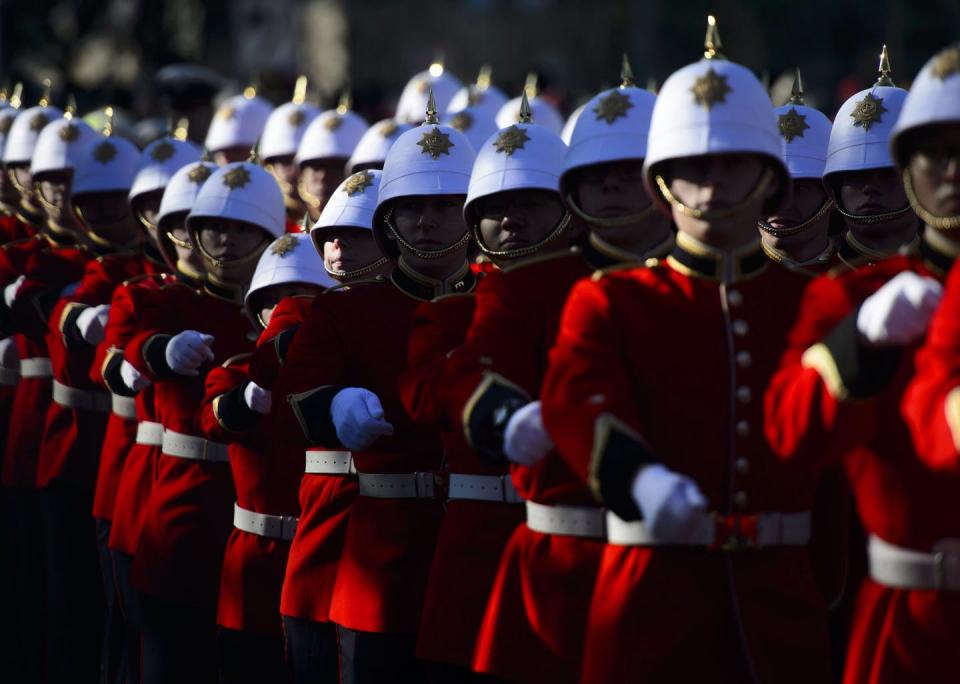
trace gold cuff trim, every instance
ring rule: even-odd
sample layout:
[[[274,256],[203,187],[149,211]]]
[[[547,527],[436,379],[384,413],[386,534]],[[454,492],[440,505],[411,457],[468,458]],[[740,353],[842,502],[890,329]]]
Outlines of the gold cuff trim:
[[[849,392],[843,381],[835,360],[826,345],[818,343],[805,351],[802,357],[801,362],[803,367],[813,369],[819,374],[832,398],[842,402],[849,398]]]
[[[87,305],[77,302],[70,302],[62,310],[58,323],[57,328],[61,335],[64,345],[67,345],[65,326],[67,320],[73,311],[89,308]]]
[[[947,423],[953,440],[955,449],[960,453],[960,386],[954,388],[947,394],[944,405],[944,409]]]
[[[476,449],[470,434],[470,422],[472,414],[480,400],[494,385],[500,385],[519,393],[529,401],[533,401],[524,389],[502,376],[494,372],[487,371],[478,385],[465,404],[463,409],[461,422],[466,442],[471,448]]]
[[[161,375],[151,365],[149,361],[149,354],[151,346],[157,342],[161,338],[168,338],[171,336],[164,334],[156,334],[147,339],[143,346],[141,354],[145,364],[153,376],[159,377]]]
[[[612,431],[617,431],[644,445],[644,439],[632,428],[620,419],[609,413],[602,413],[596,419],[594,425],[594,438],[591,452],[587,483],[596,498],[602,502],[601,487],[599,479],[600,468],[603,456],[607,448]]]

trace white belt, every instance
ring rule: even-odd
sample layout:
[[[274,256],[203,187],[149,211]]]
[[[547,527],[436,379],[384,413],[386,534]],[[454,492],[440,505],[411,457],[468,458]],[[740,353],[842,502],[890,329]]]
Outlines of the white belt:
[[[513,504],[522,503],[523,499],[517,492],[509,475],[486,475],[450,474],[448,500],[470,500],[500,502]]]
[[[294,538],[298,522],[298,518],[294,516],[282,516],[259,513],[245,509],[235,503],[233,525],[238,529],[242,531],[265,537],[290,541]]]
[[[88,391],[72,387],[53,380],[53,401],[62,406],[69,408],[106,413],[111,412],[111,395],[107,392]]]
[[[436,498],[439,489],[435,483],[436,474],[430,470],[412,473],[389,474],[358,473],[359,495],[373,498],[422,499],[429,499]]]
[[[169,430],[164,430],[162,441],[162,453],[171,456],[188,459],[212,462],[229,462],[228,450],[226,445],[210,441],[203,438],[184,434]]]
[[[960,591],[960,539],[945,539],[938,542],[930,553],[899,547],[886,542],[875,535],[871,535],[868,544],[868,551],[870,575],[873,580],[882,585],[894,588],[920,590],[937,590]]]
[[[689,540],[680,544],[673,542],[667,543],[652,537],[642,521],[624,521],[613,513],[600,508],[562,505],[550,506],[527,501],[527,526],[532,530],[544,533],[603,539],[614,545],[636,545],[640,546],[675,545],[708,547],[729,550],[778,546],[804,546],[810,542],[810,512],[786,513],[764,513],[723,518],[718,516],[704,515],[699,527]]]
[[[37,357],[35,358],[28,358],[20,360],[20,371],[21,377],[28,378],[43,378],[52,377],[52,364],[50,358]]]
[[[136,403],[134,398],[115,394],[111,394],[112,412],[125,419],[136,420]]]
[[[310,474],[337,475],[353,475],[357,473],[351,451],[306,450],[305,455],[305,473]]]
[[[152,446],[161,446],[163,442],[163,427],[161,423],[146,421],[142,421],[138,423],[135,442],[138,444]]]
[[[0,385],[11,386],[18,384],[20,377],[20,372],[19,368],[12,368],[0,367]]]

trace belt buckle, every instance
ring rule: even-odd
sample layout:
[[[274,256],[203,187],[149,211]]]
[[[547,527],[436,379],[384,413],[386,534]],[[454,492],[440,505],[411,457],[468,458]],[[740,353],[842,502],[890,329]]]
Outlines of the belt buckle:
[[[210,460],[208,453],[208,448],[209,440],[201,438],[202,443],[201,456],[201,460],[206,461]]]
[[[727,516],[714,512],[710,514],[714,524],[714,541],[710,549],[726,552],[736,552],[758,548],[758,527],[759,515],[755,514],[750,515],[734,514]]]

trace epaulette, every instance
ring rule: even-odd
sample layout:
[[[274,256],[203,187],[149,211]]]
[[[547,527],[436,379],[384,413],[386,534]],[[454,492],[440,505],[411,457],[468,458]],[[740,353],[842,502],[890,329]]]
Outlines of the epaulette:
[[[39,237],[35,235],[29,237],[21,238],[3,244],[0,249],[6,250],[9,246],[10,247],[22,244],[29,242],[38,238]]]
[[[611,265],[605,268],[594,271],[590,279],[595,282],[600,280],[605,276],[612,273],[644,267],[651,268],[660,264],[660,259],[652,258],[647,260],[642,265],[636,262],[629,262]]]
[[[344,283],[340,283],[323,291],[321,294],[325,294],[348,291],[352,287],[364,284],[383,284],[388,282],[387,278],[381,274],[372,278],[358,280]]]
[[[169,274],[163,273],[155,273],[153,274],[140,274],[132,277],[122,282],[120,285],[126,287],[151,278],[156,278],[159,285],[162,284],[165,278],[169,277]]]
[[[578,246],[572,246],[565,250],[554,252],[536,254],[527,258],[520,259],[506,263],[500,266],[500,270],[505,273],[537,263],[542,262],[575,256],[579,256],[582,252],[582,248]]]
[[[241,361],[245,360],[253,356],[253,352],[246,352],[235,355],[231,357],[226,360],[221,364],[223,368],[227,368],[233,365],[237,365]]]

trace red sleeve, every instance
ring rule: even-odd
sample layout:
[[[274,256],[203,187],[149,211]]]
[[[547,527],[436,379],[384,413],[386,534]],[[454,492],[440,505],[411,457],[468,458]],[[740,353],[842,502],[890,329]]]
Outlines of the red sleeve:
[[[257,346],[250,364],[250,379],[265,389],[273,388],[290,345],[297,330],[305,319],[313,301],[313,297],[293,296],[282,299],[272,313],[268,326],[261,334],[257,342]]]
[[[218,413],[219,404],[227,394],[241,387],[247,382],[247,367],[245,363],[241,365],[219,366],[212,369],[207,373],[205,380],[205,393],[200,409],[199,424],[204,435],[211,440],[226,443],[236,441],[237,431],[229,429],[222,421]]]
[[[18,329],[28,336],[36,339],[43,338],[49,327],[48,321],[53,317],[51,313],[60,297],[61,292],[67,285],[78,282],[82,279],[87,258],[83,253],[72,249],[48,249],[33,254],[27,262],[25,272],[26,278],[20,288],[11,308],[11,313],[16,321]]]

